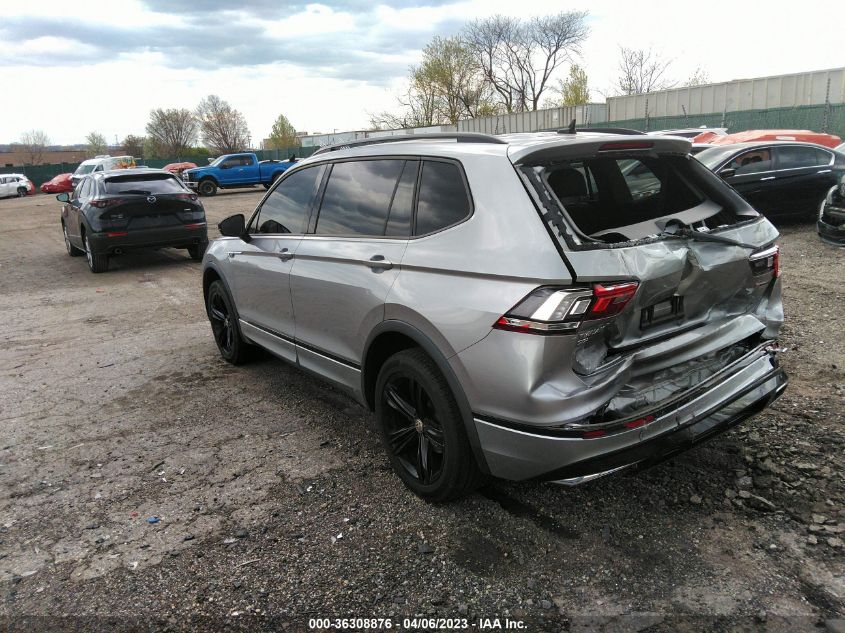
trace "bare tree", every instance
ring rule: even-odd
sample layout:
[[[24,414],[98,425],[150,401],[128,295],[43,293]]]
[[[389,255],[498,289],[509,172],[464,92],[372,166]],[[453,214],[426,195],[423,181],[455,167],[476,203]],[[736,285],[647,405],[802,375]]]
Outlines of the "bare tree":
[[[24,133],[21,137],[21,146],[27,157],[27,164],[32,165],[40,164],[43,160],[43,156],[46,146],[50,144],[50,139],[43,130],[31,130]]]
[[[217,153],[228,153],[240,151],[246,148],[250,142],[249,129],[244,116],[227,102],[214,95],[210,95],[201,101],[196,110],[196,116],[199,121],[200,129],[203,141],[208,148]]]
[[[572,60],[589,34],[589,28],[586,24],[587,13],[582,11],[570,11],[548,16],[538,16],[526,21],[500,15],[471,22],[465,29],[463,36],[474,57],[475,64],[497,95],[502,107],[507,111],[536,110],[554,72],[563,62]]]
[[[693,87],[707,84],[711,82],[710,77],[708,72],[700,67],[697,67],[693,73],[684,83],[684,87]]]
[[[619,76],[616,84],[621,95],[642,94],[674,87],[678,82],[667,79],[666,75],[668,68],[671,64],[671,60],[664,60],[651,50],[620,47]]]
[[[105,153],[108,149],[108,145],[106,137],[99,132],[93,131],[86,136],[87,152],[92,155],[96,156]]]
[[[130,134],[125,137],[122,144],[124,152],[135,157],[143,156],[143,149],[146,138]]]
[[[146,131],[154,153],[168,157],[174,157],[180,160],[185,154],[187,149],[196,141],[199,124],[193,113],[187,109],[165,109],[159,108],[151,111],[149,121],[146,126]]]

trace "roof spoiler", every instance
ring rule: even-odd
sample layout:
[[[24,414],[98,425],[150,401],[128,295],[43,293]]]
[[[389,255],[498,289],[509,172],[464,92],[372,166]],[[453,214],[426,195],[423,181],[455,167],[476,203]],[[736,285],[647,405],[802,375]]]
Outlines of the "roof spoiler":
[[[564,130],[562,129],[557,131],[558,134],[566,134],[573,135],[577,132],[584,132],[601,133],[623,135],[643,135],[647,133],[641,131],[627,128],[607,127],[589,127],[576,129],[576,120],[572,119],[568,128]]]

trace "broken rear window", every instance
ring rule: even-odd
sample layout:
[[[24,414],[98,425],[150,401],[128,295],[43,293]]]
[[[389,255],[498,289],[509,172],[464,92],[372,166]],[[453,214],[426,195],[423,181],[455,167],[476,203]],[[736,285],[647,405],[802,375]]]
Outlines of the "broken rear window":
[[[737,208],[736,200],[718,188],[726,189],[717,178],[696,161],[680,155],[655,155],[599,157],[556,162],[530,168],[550,192],[581,235],[595,242],[610,243],[628,242],[658,236],[669,219],[676,219],[685,225],[711,228],[736,223],[740,218],[733,213]]]

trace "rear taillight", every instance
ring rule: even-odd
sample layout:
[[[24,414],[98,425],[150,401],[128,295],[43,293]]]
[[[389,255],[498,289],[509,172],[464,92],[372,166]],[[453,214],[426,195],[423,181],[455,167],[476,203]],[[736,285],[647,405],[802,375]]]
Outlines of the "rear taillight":
[[[749,262],[753,273],[756,275],[771,273],[774,278],[780,277],[780,263],[779,246],[776,245],[762,251],[756,253],[752,253],[749,257]]]
[[[178,194],[177,193],[176,198],[180,200],[191,201],[195,201],[199,198],[197,194],[189,193],[184,193],[182,194]]]
[[[104,199],[98,199],[90,200],[89,203],[92,206],[97,208],[102,209],[122,204],[124,200],[121,198],[108,198]]]
[[[545,335],[570,333],[576,331],[583,321],[607,318],[619,314],[635,294],[638,286],[637,282],[622,282],[613,284],[594,284],[592,289],[584,288],[539,287],[493,324],[495,329]]]

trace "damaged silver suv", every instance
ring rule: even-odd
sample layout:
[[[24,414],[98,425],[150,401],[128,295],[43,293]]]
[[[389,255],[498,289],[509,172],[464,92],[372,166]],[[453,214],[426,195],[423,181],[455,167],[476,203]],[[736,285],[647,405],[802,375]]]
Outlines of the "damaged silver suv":
[[[229,363],[242,363],[256,345],[332,382],[374,411],[394,471],[413,492],[430,500],[446,500],[468,492],[486,475],[516,480],[537,479],[575,485],[625,468],[653,464],[727,429],[763,409],[784,391],[788,379],[778,366],[776,336],[783,319],[776,228],[689,154],[690,141],[662,136],[570,132],[497,136],[463,134],[377,139],[326,148],[289,170],[270,190],[247,222],[243,215],[227,217],[204,257],[203,285],[209,319],[220,353]]]

